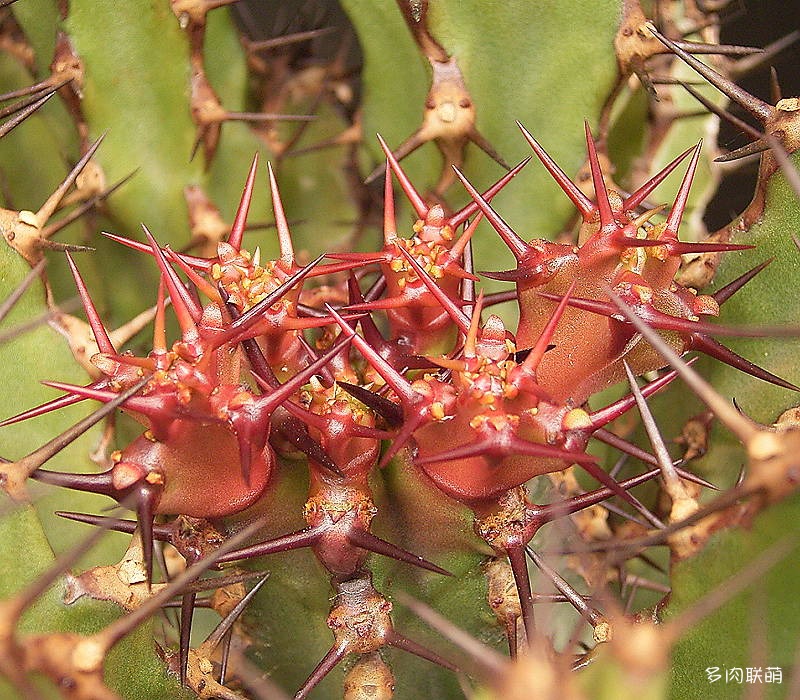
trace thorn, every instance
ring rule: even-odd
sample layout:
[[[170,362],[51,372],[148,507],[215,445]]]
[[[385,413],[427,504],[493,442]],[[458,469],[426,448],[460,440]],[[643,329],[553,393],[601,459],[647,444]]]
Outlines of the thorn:
[[[483,293],[481,290],[474,306],[471,318],[469,323],[467,329],[461,328],[462,332],[465,336],[463,352],[465,357],[470,358],[476,357],[477,345],[480,327],[483,301]]]
[[[79,559],[93,547],[94,547],[107,530],[101,526],[88,537],[74,547],[58,557],[46,571],[41,574],[29,585],[13,597],[2,602],[3,613],[7,624],[11,629],[14,625],[12,621],[18,621],[24,612],[67,570],[77,563]]]
[[[655,85],[678,85],[684,83],[694,85],[706,85],[705,81],[699,79],[683,81],[667,75],[651,75],[651,82]]]
[[[367,342],[383,356],[393,366],[398,369],[404,368],[408,370],[415,369],[428,369],[434,366],[422,356],[406,354],[397,343],[389,343],[384,339],[375,323],[368,314],[359,319],[363,336]],[[348,282],[349,298],[349,306],[358,305],[368,305],[373,302],[366,302],[358,287],[355,279],[352,275]],[[355,324],[350,326],[355,328]]]
[[[214,286],[198,273],[183,259],[181,255],[172,250],[168,244],[163,250],[170,261],[174,262],[184,273],[197,290],[203,293],[206,297],[215,302],[221,300],[219,292]]]
[[[629,236],[626,236],[621,234],[614,234],[610,237],[610,241],[613,246],[619,249],[630,248],[650,248],[664,245],[664,242],[656,239],[641,239]]]
[[[720,488],[716,486],[712,483],[678,466],[679,462],[675,462],[675,468],[680,478],[691,482],[714,491],[720,491]]]
[[[563,450],[548,444],[533,443],[514,436],[503,437],[502,443],[490,437],[426,456],[417,456],[414,461],[416,465],[420,466],[447,461],[459,460],[481,455],[488,455],[498,457],[504,457],[515,454],[556,459],[560,459],[570,464],[580,461],[594,464],[598,459],[594,456],[579,452]]]
[[[800,31],[795,30],[766,45],[762,52],[734,61],[730,68],[730,74],[735,80],[739,80],[760,68],[768,64],[784,50],[800,39]],[[775,92],[771,83],[770,94],[774,105],[782,98],[779,86]],[[774,67],[770,66],[770,72],[775,73]],[[777,82],[777,75],[775,81]]]
[[[414,566],[446,576],[453,576],[453,574],[421,557],[405,550],[394,544],[380,538],[365,529],[351,528],[347,533],[347,538],[352,545]]]
[[[639,387],[635,377],[627,361],[623,360],[623,364],[633,396],[636,402],[642,421],[658,462],[667,493],[674,503],[678,499],[686,499],[688,495],[684,486],[677,474],[654,417]]]
[[[403,422],[403,410],[399,405],[392,401],[363,387],[339,380],[337,384],[355,398],[365,404],[366,406],[379,415],[388,423],[390,427],[399,427]]]
[[[97,345],[100,352],[105,354],[116,355],[116,351],[108,335],[91,297],[81,276],[69,252],[65,254],[87,317],[90,326]]]
[[[307,426],[301,421],[287,413],[286,417],[276,421],[273,416],[273,424],[282,437],[287,440],[318,465],[329,472],[339,477],[344,477],[344,474],[319,443],[310,436]]]
[[[248,53],[286,47],[292,44],[301,42],[329,34],[338,30],[338,27],[325,27],[322,28],[293,33],[269,39],[254,41],[247,41],[245,47]]]
[[[453,244],[448,254],[448,258],[449,262],[444,265],[446,271],[451,264],[457,265],[459,258],[463,257],[465,266],[472,264],[471,251],[471,242],[479,224],[483,219],[483,213],[479,212]],[[474,270],[469,270],[465,268],[462,270],[468,275],[463,278],[473,283],[472,296],[468,301],[474,301],[474,283],[478,278],[474,276]],[[470,316],[471,310],[468,314],[465,310],[465,315]]]
[[[674,43],[662,35],[649,21],[645,26],[657,39],[724,94],[762,122],[770,119],[773,113],[773,107],[752,95],[686,52]]]
[[[161,486],[157,487],[149,484],[143,484],[138,488],[137,501],[137,520],[142,542],[143,561],[148,589],[152,585],[153,563],[154,528],[155,510],[163,490]]]
[[[212,349],[216,349],[227,343],[242,342],[247,339],[247,335],[262,319],[262,313],[283,296],[296,284],[305,278],[324,257],[323,253],[307,265],[296,272],[266,297],[239,316],[223,332],[217,332],[209,339]],[[320,319],[306,319],[297,318],[292,320],[294,329],[305,327],[318,327],[326,324]],[[232,304],[228,304],[228,309],[236,308]],[[227,298],[226,294],[222,297]]]
[[[233,629],[229,629],[227,633],[223,636],[222,641],[223,646],[220,665],[219,680],[219,684],[223,686],[225,685],[230,656],[231,645],[233,634]]]
[[[657,467],[657,462],[654,456],[612,432],[602,428],[598,428],[592,433],[592,437],[622,452],[624,456],[630,456],[640,460],[646,464],[651,464]]]
[[[279,552],[284,552],[306,547],[310,547],[317,543],[328,528],[325,524],[313,527],[305,528],[301,530],[252,545],[228,552],[219,559],[220,564],[247,559],[255,558]]]
[[[390,297],[375,300],[363,303],[350,304],[346,307],[348,311],[359,312],[370,312],[380,310],[388,310],[400,308],[405,308],[408,304],[408,300],[402,296]]]
[[[320,683],[346,655],[348,652],[346,643],[342,643],[338,647],[334,646],[328,651],[293,697],[293,700],[304,700],[315,686]]]
[[[146,226],[142,224],[142,228],[148,240],[157,264],[160,270],[172,303],[184,340],[190,341],[198,338],[199,334],[196,324],[202,318],[202,311],[188,292],[167,260],[165,255]]]
[[[397,237],[397,227],[392,181],[392,174],[387,163],[384,186],[384,213],[383,226],[384,244],[387,246],[394,242]]]
[[[145,377],[139,382],[110,401],[41,447],[14,463],[27,476],[32,475],[46,462],[70,444],[81,435],[113,412],[117,408],[144,388],[149,381],[150,377]],[[74,475],[79,476],[100,476],[98,475]]]
[[[26,275],[23,279],[6,299],[0,305],[0,321],[1,323],[38,276],[40,276],[47,264],[46,258],[42,258]]]
[[[56,84],[50,84],[49,79],[23,88],[5,93],[0,96],[0,101],[5,101],[19,97],[24,98],[14,103],[6,106],[0,109],[0,118],[4,118],[21,111],[38,102],[41,106],[47,100],[42,98],[51,97],[56,91],[71,81],[71,77]]]
[[[481,675],[490,680],[495,680],[506,675],[508,660],[490,647],[489,647],[442,616],[432,608],[402,591],[397,589],[395,596],[403,605],[407,607],[419,617],[468,654],[471,662]]]
[[[671,174],[680,163],[693,151],[695,147],[691,147],[677,157],[641,186],[637,190],[624,200],[622,207],[623,211],[631,211],[640,206],[658,185]]]
[[[284,406],[290,413],[308,425],[317,429],[323,431],[329,426],[329,422],[327,418],[312,412],[288,400]],[[367,438],[379,441],[391,439],[394,436],[390,432],[366,426],[363,426],[357,423],[354,423],[345,429],[347,436]]]
[[[199,149],[200,145],[204,142],[206,135],[209,131],[211,127],[204,127],[206,128],[199,127],[198,129],[190,153],[189,160],[190,164],[194,159]]]
[[[14,90],[6,92],[0,95],[0,101],[4,102],[10,100],[20,97],[31,97],[35,100],[40,98],[45,91],[52,91],[57,88],[50,83],[51,77],[42,81]],[[4,117],[15,112],[23,106],[18,103],[6,107],[0,110],[0,117]],[[58,85],[58,88],[66,84],[70,80],[66,80]],[[0,8],[4,7],[5,3],[0,2]]]
[[[607,293],[614,304],[650,345],[659,352],[670,365],[674,368],[689,387],[706,405],[741,441],[746,443],[757,435],[759,431],[757,424],[742,415],[730,404],[709,384],[677,355],[667,343],[609,288]]]
[[[780,141],[772,133],[767,133],[764,137],[770,148],[774,156],[796,196],[800,199],[800,173],[790,158],[788,153]]]
[[[675,639],[695,627],[707,616],[720,608],[747,588],[759,580],[763,580],[767,572],[785,558],[798,547],[796,537],[789,535],[771,546],[757,557],[751,561],[734,576],[702,597],[671,622],[670,636]]]
[[[15,325],[8,329],[0,332],[0,345],[24,334],[46,323],[54,322],[58,328],[60,328],[59,321],[63,315],[77,305],[73,303],[77,299],[74,299],[62,305],[60,309],[56,309],[45,311],[22,323]]]
[[[230,652],[232,662],[235,666],[237,679],[241,685],[245,688],[255,700],[289,700],[289,697],[273,679],[263,673],[262,669],[254,664],[241,650],[234,646]]]
[[[253,158],[250,170],[248,174],[244,188],[227,241],[238,253],[241,249],[243,237],[246,226],[246,222],[252,198],[257,170],[258,160],[258,153],[256,152]]]
[[[328,363],[347,346],[351,339],[346,336],[340,339],[324,354],[278,387],[273,389],[269,384],[263,382],[262,387],[272,390],[269,394],[264,394],[255,399],[256,411],[263,416],[270,416],[279,405],[283,403],[315,374]],[[243,415],[241,422],[237,421],[237,416],[231,417],[236,431],[246,426],[252,440],[252,432],[262,418],[253,418],[252,410],[248,409]],[[259,376],[254,375],[257,381],[261,384]]]
[[[530,546],[525,546],[525,551],[537,567],[553,584],[556,588],[579,613],[594,627],[606,623],[605,617],[596,609],[589,605],[586,601],[569,583],[544,561],[542,557]]]
[[[214,576],[197,580],[196,582],[188,584],[183,590],[199,593],[211,590],[217,590],[223,587],[240,583],[245,582],[252,579],[270,575],[267,571],[242,571],[224,576]],[[204,602],[200,600],[197,605],[199,606]],[[199,558],[190,562],[199,561]]]
[[[470,331],[470,323],[461,310],[452,300],[436,283],[425,270],[409,252],[403,246],[397,246],[398,250],[406,259],[433,296],[465,335]],[[409,305],[408,301],[404,299],[404,305]]]
[[[188,592],[183,594],[181,598],[180,621],[179,646],[179,655],[180,683],[181,687],[186,687],[191,632],[193,616],[197,594],[194,592]]]
[[[500,271],[489,271],[483,270],[479,271],[482,276],[492,279],[500,281],[516,282],[521,280],[525,280],[531,278],[531,271],[523,267],[512,270]],[[517,294],[515,290],[509,300],[517,299]]]
[[[738,487],[742,485],[744,481],[746,474],[746,470],[745,465],[741,465],[740,470],[735,483],[735,486]]]
[[[714,159],[714,162],[728,162],[736,160],[761,153],[769,149],[769,145],[763,140],[758,140],[729,152]]]
[[[619,539],[610,541],[582,544],[582,551],[588,552],[613,550],[622,551],[619,560],[630,558],[629,552],[638,553],[642,548],[664,544],[670,536],[685,529],[722,510],[740,502],[742,498],[747,496],[748,492],[741,487],[741,483],[737,483],[734,487],[723,492],[691,515],[652,534],[625,540]]]
[[[115,498],[117,492],[113,484],[110,470],[104,472],[88,474],[82,474],[59,472],[38,468],[28,476],[43,483],[61,487],[93,493]]]
[[[672,255],[679,255],[700,253],[723,252],[731,252],[752,249],[757,246],[751,245],[747,245],[726,243],[706,242],[692,243],[676,241],[666,242],[656,239],[655,244],[661,243],[666,246]]]
[[[696,146],[685,175],[682,181],[671,210],[664,227],[663,235],[667,240],[677,242],[678,238],[678,231],[687,203],[692,182],[698,165],[702,142],[701,140]],[[667,244],[671,251],[671,246]]]
[[[180,418],[180,410],[173,401],[165,406],[157,398],[145,397],[132,397],[126,401],[125,408],[141,413],[151,418],[162,416],[168,410],[172,418]],[[98,389],[90,385],[86,386],[72,385],[67,383],[51,381],[43,381],[45,386],[78,395],[84,398],[88,398],[103,402],[112,401],[117,398],[118,393],[109,389]]]
[[[542,331],[535,345],[525,359],[523,365],[534,371],[537,369],[542,359],[550,346],[552,340],[557,326],[561,319],[565,311],[576,284],[576,280],[573,280],[545,327]]]
[[[226,331],[215,336],[213,340],[215,347],[219,347],[223,344],[230,342],[238,335],[242,335],[260,320],[262,313],[282,297],[293,287],[307,276],[322,260],[325,256],[321,254],[307,265],[301,268],[266,297],[238,317]]]
[[[510,171],[510,167],[491,144],[473,125],[467,134],[468,140],[478,147],[502,167],[506,170]]]
[[[797,386],[769,372],[739,355],[704,333],[692,333],[688,340],[685,350],[695,350],[703,353],[754,377],[792,391],[800,391]]]
[[[74,512],[56,511],[54,515],[70,520],[128,534],[133,534],[137,527],[137,521]],[[167,525],[155,524],[153,528],[153,538],[163,542],[171,542],[174,538],[174,531],[171,525]]]
[[[231,630],[234,623],[241,615],[252,600],[270,576],[268,571],[255,584],[230,611],[219,623],[202,644],[203,649],[213,652],[222,640],[223,637]]]
[[[563,501],[537,507],[535,517],[540,526],[553,521],[599,504],[615,495],[614,491],[607,487],[603,487],[571,497]],[[646,482],[659,475],[661,471],[657,468],[618,482],[619,487],[626,491]]]
[[[662,575],[667,576],[668,572],[667,568],[661,565],[650,557],[642,553],[637,556],[637,560],[638,559],[646,564]],[[669,592],[669,587],[663,592]]]
[[[483,193],[483,197],[487,202],[491,202],[492,198],[506,186],[530,161],[532,157],[528,156],[508,172],[493,185]],[[471,202],[464,207],[449,218],[447,222],[454,230],[478,212],[478,206],[475,202]]]
[[[568,196],[585,220],[589,219],[596,210],[596,206],[572,181],[547,153],[544,149],[519,121],[515,122],[539,159],[562,190]]]
[[[469,278],[462,280],[460,292],[463,301],[467,303],[461,309],[470,318],[474,310],[474,304],[476,299],[475,282]],[[472,242],[471,237],[473,233],[469,233],[466,245],[461,252],[464,269],[468,274],[474,274],[474,262]],[[477,222],[482,218],[482,213],[475,218],[474,222],[476,226],[468,226],[457,243],[457,245],[461,243],[461,238],[467,237],[470,230],[474,230],[477,226]]]
[[[429,209],[422,198],[416,190],[399,164],[398,160],[394,155],[382,137],[378,133],[377,138],[386,156],[388,162],[403,190],[419,218],[423,219],[427,216]]]
[[[297,114],[297,115],[277,113],[247,112],[225,112],[224,121],[261,122],[281,121],[296,122],[305,122],[314,121],[317,119],[316,115],[310,114]]]
[[[640,60],[632,60],[630,66],[632,73],[636,75],[642,85],[652,100],[656,102],[660,101],[658,93],[653,82],[644,65],[644,61]]]
[[[62,182],[43,204],[37,212],[35,216],[40,228],[43,228],[52,215],[53,215],[61,201],[89,161],[94,155],[105,137],[105,132],[87,149],[86,153],[82,156]]]
[[[509,248],[517,260],[520,261],[524,258],[530,248],[525,241],[517,235],[472,185],[460,171],[460,170],[453,165],[453,170],[468,192],[483,213],[487,220],[495,229]]]
[[[40,238],[36,240],[35,244],[39,249],[63,252],[91,252],[96,251],[94,247],[75,244],[70,244],[47,240],[48,239]]]
[[[400,634],[391,628],[386,635],[386,641],[389,645],[415,655],[453,672],[458,672],[458,668],[452,663],[418,643]]]
[[[602,231],[609,227],[618,228],[612,210],[603,174],[599,162],[595,144],[588,121],[584,122],[588,156],[592,179],[600,222],[600,230]]]
[[[396,370],[362,338],[350,327],[347,322],[327,303],[326,308],[330,314],[339,325],[344,335],[350,338],[356,347],[375,370],[394,391],[407,408],[416,405],[421,396],[412,389],[411,385],[401,373]]]
[[[592,436],[597,439],[621,451],[625,455],[629,455],[647,464],[658,466],[658,463],[655,457],[617,435],[607,430],[601,428],[594,431]],[[712,490],[719,491],[718,487],[704,479],[677,466],[681,462],[679,461],[675,463],[676,470],[681,478]]]
[[[770,66],[770,94],[772,102],[775,104],[782,99],[782,92],[778,77],[777,71],[774,66]],[[796,39],[800,32],[796,31],[789,35]]]
[[[513,574],[521,607],[524,630],[529,646],[536,636],[532,594],[529,574],[523,546],[510,546],[505,548]]]
[[[85,214],[91,209],[107,199],[136,175],[139,169],[136,169],[115,183],[106,190],[96,195],[85,201],[67,215],[55,222],[43,228],[41,236],[45,239],[49,239],[64,228],[78,219]]]
[[[685,90],[688,92],[708,110],[712,113],[723,119],[735,127],[757,139],[763,138],[763,134],[749,124],[722,108],[693,88],[687,84],[681,83]]]
[[[263,450],[264,446],[262,439],[266,444],[266,436],[253,441],[249,430],[243,429],[236,429],[236,435],[239,457],[239,466],[241,475],[244,482],[248,488],[252,486],[251,479],[251,471],[253,452]]]
[[[714,44],[690,41],[676,41],[675,45],[687,52],[694,55],[714,55],[737,56],[748,56],[764,53],[764,49],[738,45]]]
[[[796,333],[795,328],[783,328],[765,327],[761,328],[743,327],[733,327],[700,321],[694,321],[688,318],[673,316],[657,310],[651,305],[642,304],[636,307],[639,312],[636,316],[647,322],[653,329],[673,331],[688,334],[705,334],[726,337],[766,337],[778,335],[792,335]],[[589,312],[613,318],[624,322],[612,303],[592,299],[572,298],[568,301],[569,305]],[[556,301],[561,301],[562,297],[558,295],[542,292],[537,292],[539,296]]]
[[[614,402],[603,408],[589,413],[590,420],[594,428],[599,428],[618,418],[628,411],[635,404],[635,397],[631,394]],[[669,385],[678,376],[677,371],[673,370],[669,372],[645,385],[641,392],[644,397],[649,397]],[[693,358],[688,361],[689,365],[694,362],[698,358]]]
[[[45,95],[16,113],[16,115],[0,125],[0,140],[34,113],[56,94],[54,89],[53,91]]]
[[[273,209],[278,236],[281,261],[289,268],[293,267],[295,258],[291,236],[277,184],[272,168],[271,163],[268,163],[268,170]]]
[[[608,487],[618,496],[629,503],[655,527],[662,530],[666,526],[661,521],[634,496],[624,489],[594,462],[589,462],[585,460],[578,463],[588,474],[602,484]]]
[[[152,256],[153,254],[152,248],[147,244],[137,241],[106,231],[100,231],[101,235],[136,251],[146,253]],[[201,263],[208,262],[207,260],[200,258],[193,258]],[[210,263],[203,268],[210,268]]]
[[[268,416],[279,409],[281,404],[327,364],[350,342],[350,338],[342,338],[330,350],[275,389],[269,383],[262,380],[258,375],[253,375],[260,386],[272,390],[269,395],[263,395],[256,400],[259,412]],[[289,415],[290,420],[282,419],[282,433],[302,451],[321,466],[340,477],[344,475],[341,470],[317,442],[311,438],[303,424]],[[251,421],[249,414],[244,413],[244,421]],[[254,426],[249,426],[250,431]]]

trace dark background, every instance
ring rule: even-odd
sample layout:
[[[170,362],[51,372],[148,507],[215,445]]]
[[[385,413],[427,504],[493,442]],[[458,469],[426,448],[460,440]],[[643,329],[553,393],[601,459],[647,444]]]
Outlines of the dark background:
[[[724,16],[724,22],[721,29],[721,42],[762,47],[800,28],[800,0],[739,0],[731,3],[731,8]],[[725,174],[718,191],[707,209],[705,220],[708,230],[713,231],[728,223],[731,219],[743,211],[749,202],[755,185],[759,158],[752,157],[740,162],[740,167]],[[800,40],[783,51],[771,61],[777,72],[783,97],[800,96]],[[770,101],[770,71],[767,65],[740,80],[739,84],[752,94],[765,101]],[[720,126],[719,145],[730,150],[746,144],[750,140],[724,121]],[[734,106],[729,111],[757,127],[756,122],[740,108]]]

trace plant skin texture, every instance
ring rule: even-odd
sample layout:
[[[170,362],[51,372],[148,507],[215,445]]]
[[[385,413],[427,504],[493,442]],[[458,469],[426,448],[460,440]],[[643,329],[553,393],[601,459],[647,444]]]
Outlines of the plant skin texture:
[[[21,0],[0,6],[1,164],[10,177],[1,214],[0,350],[8,391],[0,406],[0,695],[19,698],[477,698],[730,697],[731,685],[713,685],[707,668],[780,668],[786,676],[767,692],[797,688],[794,597],[787,583],[796,567],[800,438],[796,354],[800,326],[791,285],[800,272],[797,98],[782,96],[774,80],[771,103],[744,92],[734,80],[780,50],[719,45],[728,2],[561,2],[548,11],[523,1],[494,8],[471,2],[320,3],[318,19],[297,18],[260,40],[254,14],[225,0],[163,0],[135,9],[85,0],[62,4]],[[740,216],[716,232],[701,231],[700,214],[716,182],[715,163],[757,154],[761,161],[753,200]],[[553,81],[581,78],[548,113],[500,68],[531,62],[530,95],[553,100]],[[711,137],[719,118],[733,120],[753,141],[721,155]],[[725,99],[749,112],[758,128],[732,116]],[[353,24],[334,32],[320,18]]]

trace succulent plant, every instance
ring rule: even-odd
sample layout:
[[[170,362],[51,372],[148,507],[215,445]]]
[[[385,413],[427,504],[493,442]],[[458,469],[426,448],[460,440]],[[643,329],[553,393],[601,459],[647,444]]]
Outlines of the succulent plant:
[[[0,672],[3,698],[330,698],[727,697],[757,683],[776,696],[796,689],[796,538],[791,532],[798,514],[797,309],[791,286],[799,273],[798,98],[758,99],[735,82],[744,72],[768,63],[787,42],[760,50],[719,43],[728,2],[453,2],[232,3],[226,0],[136,2],[0,2],[3,191],[0,356],[4,361],[0,461]],[[754,197],[742,214],[709,234],[701,216],[719,178],[716,161],[755,154],[761,159]],[[752,142],[721,155],[713,139],[720,118],[733,122]],[[726,100],[746,110],[757,126],[730,113]]]

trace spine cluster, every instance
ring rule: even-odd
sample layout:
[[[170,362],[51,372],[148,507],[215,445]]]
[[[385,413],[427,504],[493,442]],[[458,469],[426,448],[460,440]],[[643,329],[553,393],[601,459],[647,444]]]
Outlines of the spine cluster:
[[[269,178],[281,257],[267,261],[242,246],[257,170],[254,159],[233,225],[213,257],[199,257],[163,248],[146,228],[144,243],[114,235],[115,239],[152,257],[160,272],[151,352],[141,357],[115,348],[73,260],[66,254],[99,351],[91,360],[97,377],[85,387],[50,382],[63,396],[6,422],[21,420],[90,398],[120,408],[142,425],[142,435],[110,455],[110,468],[98,474],[73,474],[39,467],[30,476],[42,482],[103,494],[135,509],[147,580],[153,579],[153,540],[171,541],[193,562],[203,554],[182,542],[168,523],[243,520],[259,509],[279,469],[308,469],[305,528],[222,553],[217,563],[241,562],[304,547],[310,548],[330,578],[335,595],[328,621],[335,641],[295,697],[303,697],[347,654],[361,655],[351,674],[379,674],[388,686],[392,675],[377,652],[390,645],[454,670],[451,662],[393,628],[390,602],[374,587],[368,561],[375,553],[444,577],[448,571],[372,531],[384,514],[375,505],[370,479],[393,458],[446,502],[459,503],[473,512],[475,532],[495,554],[489,587],[500,588],[510,566],[515,588],[495,609],[505,627],[512,653],[534,634],[533,602],[527,562],[532,538],[546,524],[619,495],[652,522],[658,520],[628,491],[661,474],[658,459],[610,430],[609,425],[645,397],[668,385],[676,372],[665,373],[611,405],[590,409],[588,399],[619,380],[663,368],[662,355],[637,331],[623,307],[657,331],[675,352],[701,351],[781,387],[792,386],[738,356],[712,337],[736,332],[707,321],[757,270],[707,297],[674,282],[682,253],[737,250],[742,245],[681,243],[678,232],[701,147],[685,151],[635,192],[623,195],[607,189],[588,125],[587,143],[595,200],[586,197],[523,127],[529,145],[578,210],[581,222],[577,245],[523,239],[491,207],[490,200],[526,165],[524,161],[482,195],[455,170],[474,201],[455,215],[424,202],[387,146],[383,249],[377,253],[338,253],[300,267],[272,169]],[[517,268],[486,275],[514,283],[520,321],[512,333],[498,315],[483,313],[497,299],[477,291],[469,244],[481,221],[488,221],[517,259]],[[533,504],[524,485],[540,476],[561,474],[575,464],[598,482],[600,488],[584,493],[574,485],[560,503]],[[586,449],[593,437],[654,467],[620,482],[609,475]],[[646,203],[653,190],[688,157],[690,163],[667,217]],[[191,680],[189,634],[196,593],[183,593],[179,670],[182,681]],[[397,228],[393,175],[418,216],[408,236]],[[599,612],[577,599],[574,603],[602,638],[606,625]],[[308,288],[308,279],[338,274],[341,284],[323,289]],[[181,335],[170,344],[165,330],[168,301]],[[108,519],[72,514],[73,518],[98,523]],[[703,482],[678,468],[680,478]],[[304,453],[303,463],[283,458]]]

